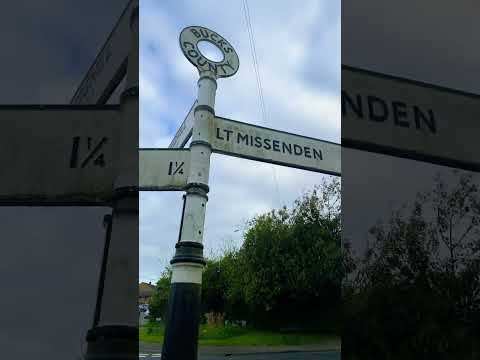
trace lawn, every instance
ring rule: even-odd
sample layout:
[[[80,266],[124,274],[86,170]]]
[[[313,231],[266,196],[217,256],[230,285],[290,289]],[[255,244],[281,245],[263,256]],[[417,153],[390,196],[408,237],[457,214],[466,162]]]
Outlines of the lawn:
[[[163,323],[156,323],[154,324],[149,324],[140,326],[139,333],[139,338],[141,342],[163,343],[164,325]]]
[[[338,336],[325,334],[303,333],[284,333],[272,331],[258,330],[254,329],[228,326],[222,327],[217,327],[209,325],[200,325],[199,344],[209,346],[261,346],[259,345],[269,346],[322,344],[335,346],[340,344],[340,340]],[[163,343],[164,324],[155,324],[153,325],[140,326],[140,341],[146,342]]]

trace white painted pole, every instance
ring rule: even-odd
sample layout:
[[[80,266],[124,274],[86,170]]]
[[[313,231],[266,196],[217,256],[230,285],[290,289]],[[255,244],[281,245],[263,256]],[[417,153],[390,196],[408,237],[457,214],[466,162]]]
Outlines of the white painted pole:
[[[210,125],[213,121],[215,97],[217,86],[215,74],[211,71],[201,71],[198,83],[198,103],[194,111],[195,119],[190,147],[191,163],[186,193],[179,241],[176,245],[176,253],[171,262],[172,266],[172,274],[169,307],[162,354],[163,359],[176,359],[193,360],[197,359],[198,332],[199,328],[202,273],[205,263],[203,256],[203,238],[205,214],[209,188],[208,184],[209,178],[211,147],[209,141],[209,133]]]
[[[115,197],[113,207],[112,230],[104,279],[98,322],[89,332],[87,336],[88,346],[86,359],[138,359],[138,306],[137,302],[138,288],[138,10],[138,0],[130,14],[131,36],[131,46],[128,61],[125,90],[121,97],[121,110],[119,130],[119,139],[117,151],[116,172],[117,176],[114,185],[114,191]]]
[[[197,26],[192,26],[183,29],[180,35],[180,46],[185,56],[199,71],[197,104],[194,110],[194,123],[190,148],[190,169],[184,202],[179,240],[176,245],[176,253],[171,261],[172,267],[172,276],[168,311],[162,353],[162,359],[167,360],[175,359],[190,360],[196,360],[200,314],[202,274],[205,263],[203,256],[203,239],[206,205],[208,200],[210,161],[212,147],[209,141],[214,121],[214,115],[215,98],[217,87],[217,78],[235,75],[239,65],[238,57],[232,46],[225,39],[215,32],[206,28]],[[205,40],[213,43],[223,52],[223,60],[219,62],[213,62],[204,57],[197,45],[199,41]]]

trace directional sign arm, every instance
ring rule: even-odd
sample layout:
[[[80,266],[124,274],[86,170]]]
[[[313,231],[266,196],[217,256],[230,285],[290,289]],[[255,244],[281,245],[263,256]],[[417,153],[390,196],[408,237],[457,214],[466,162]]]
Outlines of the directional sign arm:
[[[214,117],[210,142],[214,152],[259,161],[333,175],[340,176],[341,172],[341,148],[339,144],[258,126],[220,117]]]
[[[187,179],[190,167],[190,153],[189,149],[165,149],[145,148],[139,151],[139,191],[182,191],[187,183]]]
[[[177,131],[168,148],[183,148],[186,144],[192,135],[192,133],[194,122],[194,110],[198,102],[195,101],[183,122]]]

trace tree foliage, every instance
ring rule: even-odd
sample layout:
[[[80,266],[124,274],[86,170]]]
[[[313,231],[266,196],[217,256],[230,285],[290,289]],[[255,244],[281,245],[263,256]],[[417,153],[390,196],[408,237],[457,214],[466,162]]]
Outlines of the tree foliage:
[[[379,224],[370,230],[375,240],[365,258],[357,260],[355,273],[345,283],[345,311],[342,352],[345,348],[346,359],[369,359],[373,358],[392,359],[450,359],[455,358],[469,359],[480,358],[479,348],[475,344],[479,337],[480,303],[480,197],[478,187],[472,183],[471,177],[462,175],[455,187],[449,187],[440,177],[436,178],[433,190],[419,195],[413,206],[394,213],[386,224]]]
[[[240,249],[227,252],[219,259],[208,263],[203,282],[203,298],[206,310],[225,312],[228,319],[244,319],[259,327],[270,327],[333,328],[338,310],[342,269],[342,257],[340,243],[340,184],[337,179],[315,188],[298,199],[291,210],[284,208],[257,216],[248,222],[243,244]]]
[[[150,319],[155,319],[160,318],[165,319],[167,314],[168,308],[168,304],[170,285],[171,273],[171,269],[167,268],[162,274],[160,278],[156,284],[155,291],[149,303],[149,307]]]

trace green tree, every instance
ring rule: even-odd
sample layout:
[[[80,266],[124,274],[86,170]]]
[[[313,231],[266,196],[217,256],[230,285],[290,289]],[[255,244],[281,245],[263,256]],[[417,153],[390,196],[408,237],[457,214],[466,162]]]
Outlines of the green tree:
[[[202,279],[202,303],[203,313],[211,312],[216,313],[224,313],[228,320],[240,319],[245,318],[245,302],[242,297],[242,294],[238,293],[239,285],[238,250],[233,248],[224,250],[222,255],[207,260],[207,264]]]
[[[149,307],[150,319],[153,320],[157,318],[162,318],[163,321],[166,317],[168,309],[168,302],[170,289],[171,269],[167,268],[162,274],[160,278],[156,284],[155,291],[149,303]]]
[[[336,179],[326,183],[305,194],[295,202],[292,211],[285,208],[255,217],[248,224],[248,228],[244,236],[244,242],[237,256],[236,282],[229,290],[230,299],[242,297],[249,311],[249,319],[258,326],[312,328],[330,330],[337,324],[338,307],[340,303],[340,284],[343,276],[342,257],[340,242],[340,182]]]
[[[357,271],[345,283],[345,326],[342,339],[342,352],[346,359],[369,359],[373,358],[392,359],[453,359],[478,359],[480,355],[478,346],[480,311],[480,200],[478,187],[473,184],[470,176],[462,176],[454,187],[448,187],[441,178],[437,177],[432,191],[420,194],[406,215],[407,207],[394,213],[386,224],[379,224],[370,230],[375,240],[365,259],[357,259]]]
[[[332,331],[338,324],[341,281],[343,277],[344,268],[340,243],[341,228],[340,215],[340,181],[335,179],[317,186],[296,200],[291,210],[284,208],[260,215],[247,222],[243,245],[238,249],[229,247],[219,256],[215,256],[208,259],[202,282],[202,302],[203,312],[224,313],[227,320],[245,320],[257,327],[309,329]]]
[[[226,294],[228,286],[228,279],[222,265],[222,259],[207,259],[207,263],[202,278],[202,302],[203,312],[223,313],[225,311],[226,303]]]

